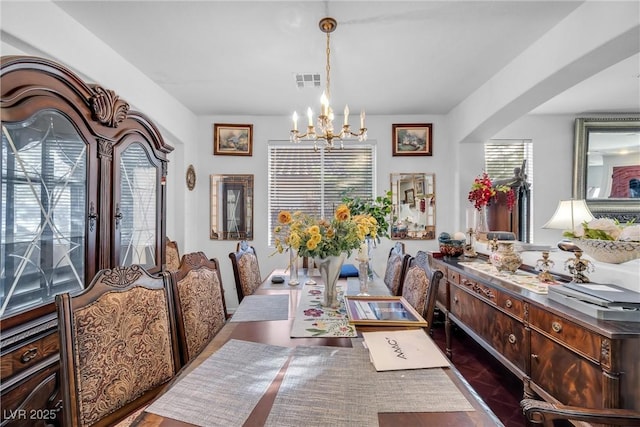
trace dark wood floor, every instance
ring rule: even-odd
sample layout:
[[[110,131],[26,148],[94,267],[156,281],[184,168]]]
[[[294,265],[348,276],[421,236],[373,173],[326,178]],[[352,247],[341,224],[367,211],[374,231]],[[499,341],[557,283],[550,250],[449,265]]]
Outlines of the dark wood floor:
[[[523,395],[523,386],[521,381],[505,368],[492,356],[470,338],[460,329],[454,327],[452,347],[454,365],[477,392],[506,427],[522,427],[526,425],[519,403]],[[444,352],[445,346],[445,340],[444,325],[436,315],[433,330],[433,339]]]

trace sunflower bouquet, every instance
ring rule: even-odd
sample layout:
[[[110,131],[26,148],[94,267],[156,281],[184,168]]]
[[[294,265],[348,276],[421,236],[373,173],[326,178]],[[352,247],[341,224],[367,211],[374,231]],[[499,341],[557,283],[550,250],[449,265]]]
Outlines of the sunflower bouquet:
[[[368,214],[361,214],[352,216],[348,206],[344,204],[338,206],[333,217],[329,219],[318,219],[302,212],[281,211],[278,215],[278,224],[274,229],[276,251],[281,253],[290,248],[296,250],[299,256],[325,258],[329,256],[337,256],[344,252],[350,255],[352,250],[359,248],[367,236],[374,237],[378,234],[378,225],[376,219]]]

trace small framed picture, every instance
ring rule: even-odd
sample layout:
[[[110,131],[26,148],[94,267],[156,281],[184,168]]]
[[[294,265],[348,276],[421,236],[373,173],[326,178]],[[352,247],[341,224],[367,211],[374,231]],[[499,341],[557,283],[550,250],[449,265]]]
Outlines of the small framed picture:
[[[215,124],[214,126],[214,155],[252,156],[253,140],[253,124]]]
[[[345,296],[345,305],[350,324],[359,325],[386,326],[410,326],[425,327],[429,325],[423,317],[412,307],[404,297],[398,296]]]
[[[425,124],[392,124],[392,134],[393,144],[392,151],[393,156],[432,156],[432,123]]]

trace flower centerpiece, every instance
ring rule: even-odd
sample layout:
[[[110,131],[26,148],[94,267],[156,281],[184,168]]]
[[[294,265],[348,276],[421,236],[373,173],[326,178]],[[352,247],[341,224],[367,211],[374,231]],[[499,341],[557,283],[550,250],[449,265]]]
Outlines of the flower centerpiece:
[[[300,256],[313,257],[325,284],[325,291],[324,306],[338,308],[336,289],[336,284],[341,268],[346,256],[351,254],[352,250],[360,248],[362,243],[367,236],[374,237],[378,235],[378,224],[375,218],[368,214],[351,215],[348,205],[342,204],[336,210],[333,218],[329,220],[315,218],[302,212],[281,211],[278,216],[278,224],[274,229],[276,250],[281,253],[287,250],[295,249]]]
[[[481,176],[475,178],[468,195],[468,200],[473,203],[475,208],[479,210],[491,204],[491,203],[497,196],[498,192],[506,193],[507,197],[507,207],[510,212],[515,204],[515,192],[511,187],[504,185],[495,186],[486,172],[483,172]]]
[[[513,189],[506,185],[494,185],[488,174],[484,171],[481,175],[475,178],[468,195],[468,199],[480,213],[476,226],[476,231],[488,231],[488,226],[486,216],[486,207],[496,200],[498,193],[506,193],[507,208],[510,212],[515,204],[515,193]]]
[[[564,231],[563,235],[575,241],[576,245],[588,255],[598,261],[617,264],[640,258],[640,226],[629,222],[625,224],[621,224],[618,220],[609,218],[598,218],[588,222],[584,222],[573,230]]]

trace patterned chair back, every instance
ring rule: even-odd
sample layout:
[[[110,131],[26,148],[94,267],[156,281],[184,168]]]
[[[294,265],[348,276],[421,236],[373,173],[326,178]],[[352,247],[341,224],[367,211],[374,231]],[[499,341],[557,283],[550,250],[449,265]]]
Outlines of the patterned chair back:
[[[237,251],[229,254],[232,264],[238,297],[240,303],[245,296],[253,294],[257,288],[262,282],[257,255],[254,248],[248,245],[243,247],[239,244]]]
[[[410,255],[404,253],[404,244],[398,241],[390,251],[385,270],[384,282],[393,296],[401,295],[402,291],[402,286],[408,265]]]
[[[427,253],[423,251],[418,251],[415,256],[410,259],[409,266],[406,272],[402,289],[402,295],[423,317],[428,322],[429,328],[432,325],[438,286],[444,274],[439,270],[432,270],[429,265]]]
[[[166,255],[165,253],[166,259],[166,271],[173,272],[178,270],[180,266],[180,257],[177,242],[171,240],[167,237],[165,241],[166,250],[165,248]]]
[[[83,292],[74,296],[67,293],[56,296],[60,340],[61,378],[60,382],[64,411],[64,425],[73,427],[80,426],[106,426],[115,424],[149,402],[178,371],[180,364],[175,322],[175,314],[169,282],[171,278],[167,272],[153,277],[141,265],[101,270]]]
[[[173,273],[172,287],[175,300],[177,319],[178,338],[183,364],[185,364],[197,356],[225,324],[227,317],[225,300],[218,260],[214,259],[209,260],[202,251],[184,255],[179,269]]]

